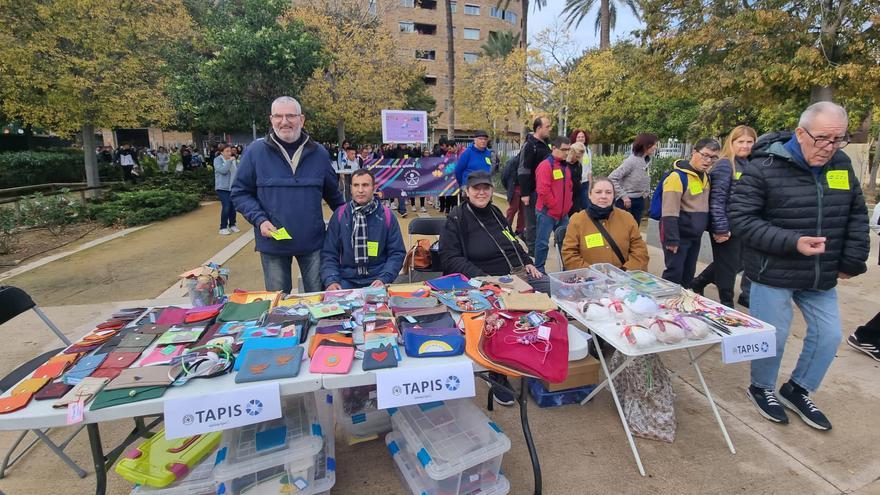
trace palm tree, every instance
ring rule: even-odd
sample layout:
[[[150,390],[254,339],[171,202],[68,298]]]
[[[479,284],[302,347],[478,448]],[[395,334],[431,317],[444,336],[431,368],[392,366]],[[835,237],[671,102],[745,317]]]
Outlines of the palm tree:
[[[610,32],[615,29],[617,14],[617,1],[625,4],[633,13],[638,20],[640,16],[638,0],[599,0],[599,10],[595,22],[595,31],[600,33],[600,49],[605,49],[610,47]],[[563,10],[566,20],[568,26],[577,28],[596,4],[596,0],[566,0],[566,4]]]
[[[530,0],[521,0],[521,31],[522,35],[520,39],[520,43],[523,48],[527,48],[528,22],[528,15],[530,4]],[[497,0],[496,7],[507,10],[512,0]],[[532,3],[534,4],[535,10],[539,10],[547,5],[547,0],[533,0]]]
[[[499,32],[491,32],[486,43],[481,46],[484,54],[490,58],[503,58],[509,54],[520,45],[520,34],[515,34],[510,31],[503,31]]]

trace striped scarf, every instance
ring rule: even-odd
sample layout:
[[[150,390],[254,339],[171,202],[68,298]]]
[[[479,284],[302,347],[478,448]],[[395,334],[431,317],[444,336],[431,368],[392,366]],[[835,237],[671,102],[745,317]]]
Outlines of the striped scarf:
[[[359,205],[353,201],[351,202],[353,225],[351,238],[354,254],[355,263],[357,266],[358,274],[363,276],[368,275],[368,246],[367,217],[375,211],[380,203],[374,199],[365,205]]]

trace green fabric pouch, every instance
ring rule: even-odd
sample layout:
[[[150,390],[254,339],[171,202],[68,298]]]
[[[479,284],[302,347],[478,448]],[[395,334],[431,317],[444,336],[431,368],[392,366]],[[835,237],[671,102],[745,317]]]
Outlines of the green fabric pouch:
[[[162,397],[167,387],[161,386],[148,386],[146,387],[133,387],[111,390],[103,390],[97,394],[92,403],[89,410],[97,410],[109,407],[147,400]]]
[[[222,322],[255,320],[260,319],[262,315],[268,311],[272,301],[256,301],[251,303],[242,304],[231,302],[227,302],[224,306],[217,319]]]

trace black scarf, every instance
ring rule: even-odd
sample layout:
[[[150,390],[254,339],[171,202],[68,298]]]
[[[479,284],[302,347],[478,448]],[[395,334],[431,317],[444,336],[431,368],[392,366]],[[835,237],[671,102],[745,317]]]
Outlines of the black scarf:
[[[587,212],[590,217],[597,220],[603,220],[608,219],[614,207],[613,204],[606,207],[600,207],[594,203],[590,203],[587,209]]]

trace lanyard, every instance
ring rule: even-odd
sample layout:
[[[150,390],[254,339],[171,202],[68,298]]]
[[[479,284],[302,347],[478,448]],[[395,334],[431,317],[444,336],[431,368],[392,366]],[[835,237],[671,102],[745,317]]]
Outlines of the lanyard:
[[[472,210],[470,203],[465,204],[468,209],[499,250],[507,263],[512,274],[514,270],[513,265],[501,246],[481,220]],[[517,255],[517,257],[520,263],[519,267],[523,267],[526,265],[523,261],[515,245],[513,240],[508,239]],[[506,227],[500,221],[490,208],[490,212],[503,231]]]

